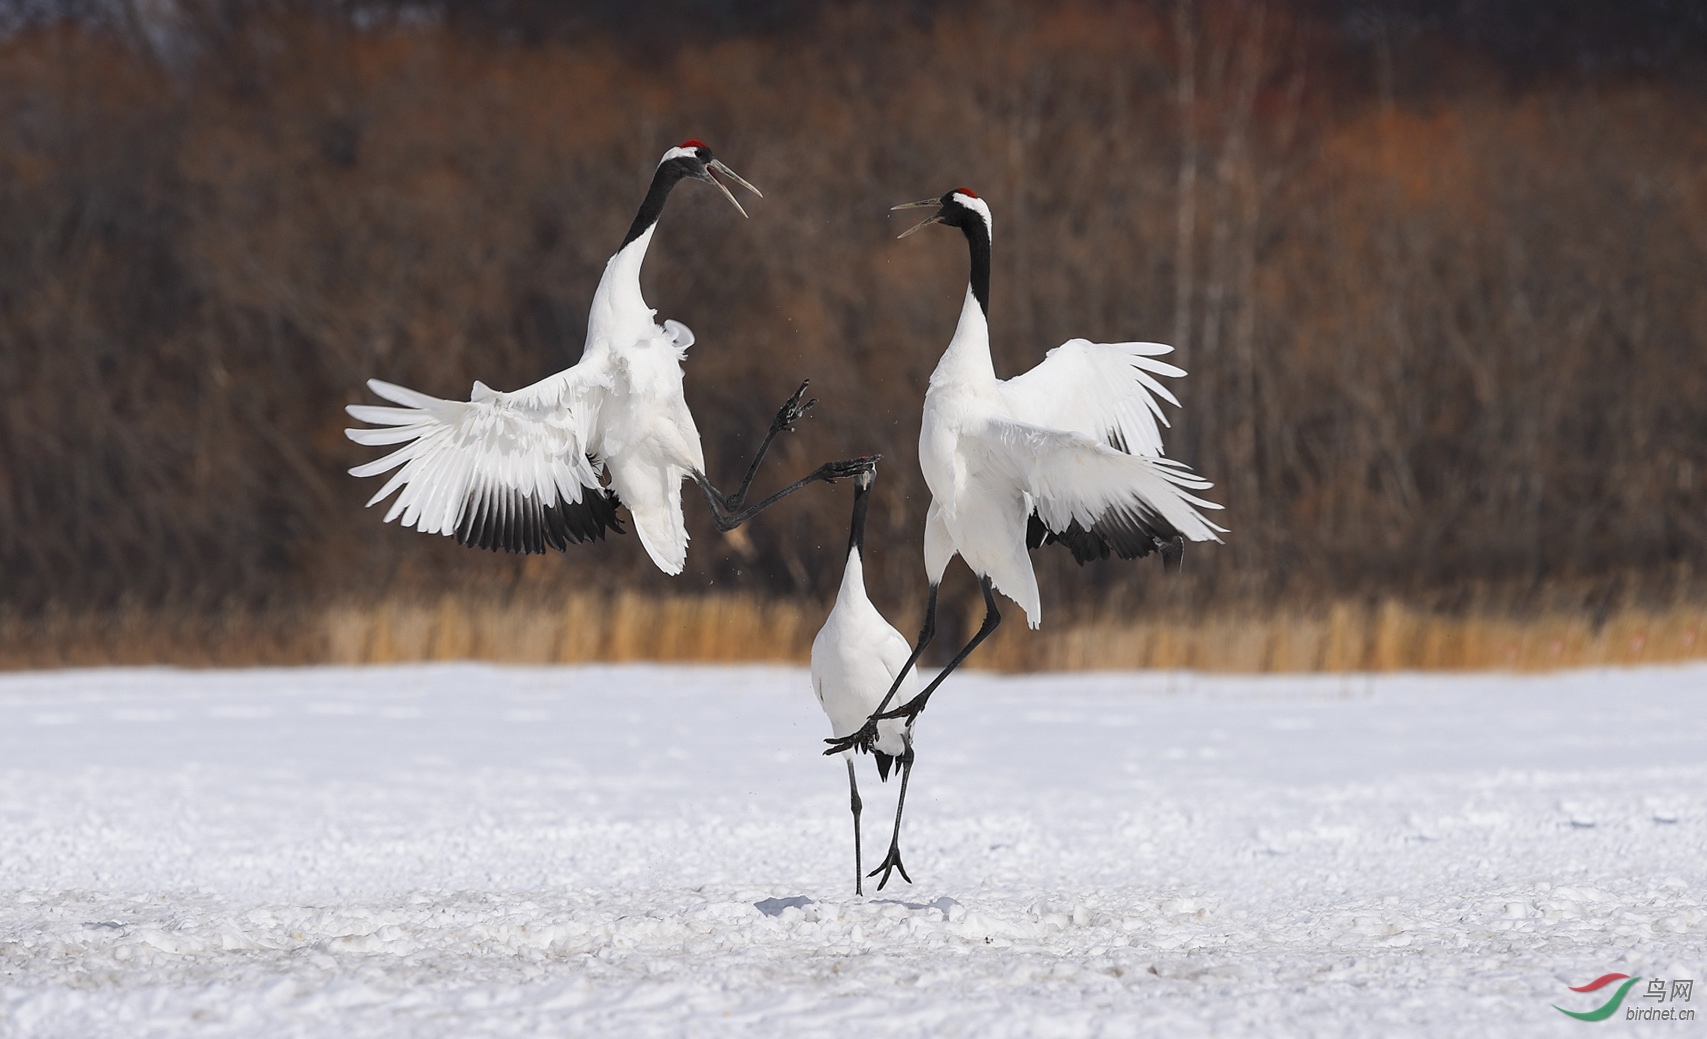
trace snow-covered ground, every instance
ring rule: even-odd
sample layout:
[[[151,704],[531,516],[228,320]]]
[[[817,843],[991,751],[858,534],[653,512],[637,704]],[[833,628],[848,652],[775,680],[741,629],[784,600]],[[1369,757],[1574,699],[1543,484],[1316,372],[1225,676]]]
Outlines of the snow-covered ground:
[[[855,899],[844,769],[816,752],[826,726],[798,669],[631,667],[529,669],[463,666],[222,672],[112,670],[0,676],[0,1036],[842,1036],[1535,1035],[1657,1031],[1707,1037],[1707,1022],[1570,1021],[1549,1005],[1589,1010],[1610,994],[1567,991],[1607,972],[1697,982],[1685,1010],[1707,1005],[1707,667],[1549,676],[1237,678],[1144,674],[956,678],[923,717],[904,847],[916,883]],[[862,758],[868,860],[881,855],[893,794]]]

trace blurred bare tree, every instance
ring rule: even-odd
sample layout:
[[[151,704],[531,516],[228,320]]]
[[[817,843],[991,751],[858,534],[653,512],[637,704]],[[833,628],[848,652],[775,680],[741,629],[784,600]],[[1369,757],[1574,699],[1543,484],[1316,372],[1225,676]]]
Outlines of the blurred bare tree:
[[[694,2],[648,5],[239,3],[196,0],[161,25],[157,7],[44,8],[0,44],[0,605],[23,611],[377,600],[460,589],[638,588],[826,596],[838,577],[846,500],[832,490],[797,500],[730,540],[693,515],[689,571],[673,585],[648,566],[631,536],[543,560],[492,556],[382,524],[344,469],[366,457],[339,432],[370,375],[456,396],[475,378],[513,388],[576,359],[591,291],[664,147],[697,135],[767,192],[748,223],[689,191],[674,201],[645,274],[651,303],[697,330],[687,378],[714,478],[728,480],[795,381],[809,375],[823,403],[777,456],[778,473],[854,452],[884,452],[870,580],[885,607],[914,603],[925,492],[913,458],[922,386],[954,327],[964,253],[941,239],[895,243],[886,207],[966,183],[991,200],[997,220],[993,328],[999,373],[1016,374],[1067,337],[1175,339],[1187,378],[1169,448],[1215,481],[1232,531],[1226,546],[1192,551],[1181,581],[1137,565],[1077,570],[1065,553],[1039,555],[1047,595],[1115,611],[1388,594],[1447,605],[1471,592],[1521,598],[1560,582],[1672,592],[1699,580],[1707,488],[1707,145],[1698,14],[1657,0],[1625,21],[1590,6],[1507,3],[1454,19],[1445,4],[1175,0],[1154,4],[988,0],[972,9]],[[1506,60],[1506,40],[1546,6],[1541,57]]]

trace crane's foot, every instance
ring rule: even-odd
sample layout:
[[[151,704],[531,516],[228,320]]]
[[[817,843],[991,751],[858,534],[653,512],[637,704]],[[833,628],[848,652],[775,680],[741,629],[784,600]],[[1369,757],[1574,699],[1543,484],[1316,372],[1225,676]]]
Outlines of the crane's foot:
[[[830,748],[823,752],[825,756],[833,756],[849,750],[855,750],[862,753],[870,753],[878,736],[876,719],[868,719],[861,728],[848,736],[825,739]]]
[[[772,435],[793,430],[795,421],[801,418],[818,402],[815,397],[801,402],[811,380],[804,380],[792,396],[779,410],[770,427]]]
[[[815,475],[824,482],[833,482],[838,479],[849,478],[863,474],[875,472],[877,462],[883,457],[879,454],[874,454],[857,458],[824,463],[817,471]]]
[[[889,880],[891,872],[899,872],[903,879],[909,884],[913,883],[902,862],[897,842],[892,842],[890,849],[882,863],[866,875],[871,876],[882,875],[878,882],[877,889],[881,892]]]
[[[909,726],[913,725],[918,715],[923,711],[924,704],[916,700],[905,705],[874,716],[870,721],[873,722],[883,720],[900,719],[904,718]]]

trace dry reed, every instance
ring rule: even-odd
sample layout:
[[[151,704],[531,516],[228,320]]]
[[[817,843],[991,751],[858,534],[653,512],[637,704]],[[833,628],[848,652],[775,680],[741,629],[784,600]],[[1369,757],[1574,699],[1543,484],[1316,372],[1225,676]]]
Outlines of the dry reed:
[[[99,614],[0,615],[0,668],[161,664],[192,666],[371,664],[468,659],[535,664],[642,661],[804,663],[823,608],[744,596],[666,597],[582,594],[554,603],[443,597],[436,601],[333,605],[317,610],[231,610],[209,617],[125,609]],[[1492,669],[1524,671],[1674,662],[1707,657],[1707,604],[1612,609],[1599,622],[1580,611],[1558,610],[1520,618],[1481,609],[1458,614],[1429,612],[1389,600],[1372,605],[1342,602],[1316,610],[1247,609],[1160,621],[1067,621],[1033,633],[1011,622],[972,660],[973,666],[1006,671],[1125,669],[1187,669],[1214,672],[1323,672]]]

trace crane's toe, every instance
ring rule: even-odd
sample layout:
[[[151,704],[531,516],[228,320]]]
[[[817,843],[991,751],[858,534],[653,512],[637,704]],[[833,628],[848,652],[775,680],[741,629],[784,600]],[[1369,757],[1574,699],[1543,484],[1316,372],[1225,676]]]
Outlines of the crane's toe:
[[[883,862],[876,868],[869,872],[866,876],[876,876],[882,874],[877,886],[879,891],[883,890],[889,879],[892,872],[899,872],[903,879],[909,884],[913,883],[902,862],[900,852],[897,844],[892,844]]]
[[[825,739],[829,747],[824,753],[825,756],[832,756],[851,750],[868,753],[872,751],[878,735],[876,719],[868,719],[860,729],[846,736]]]
[[[810,380],[803,380],[798,389],[779,410],[772,423],[772,431],[776,433],[792,431],[794,422],[804,416],[817,402],[817,397],[801,401],[809,385]]]
[[[923,709],[924,704],[916,699],[901,706],[874,716],[873,721],[897,719],[905,719],[908,725],[912,724]]]
[[[825,463],[819,470],[820,477],[827,482],[833,482],[838,479],[849,478],[864,474],[874,473],[877,464],[882,458],[881,454],[873,454],[867,456]]]

